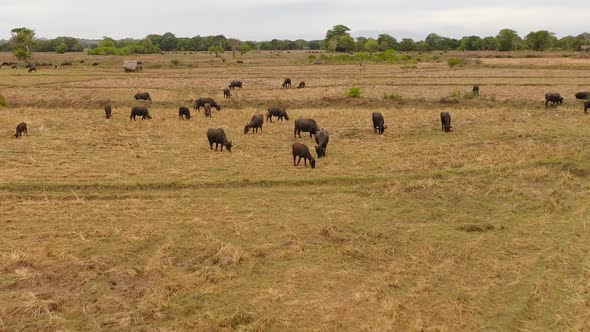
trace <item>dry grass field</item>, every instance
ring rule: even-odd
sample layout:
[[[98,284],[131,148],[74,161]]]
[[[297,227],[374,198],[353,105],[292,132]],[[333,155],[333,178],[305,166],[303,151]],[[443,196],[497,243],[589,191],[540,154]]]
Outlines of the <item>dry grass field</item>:
[[[71,68],[45,69],[29,74],[23,70],[0,69],[0,92],[9,105],[0,109],[0,330],[294,330],[501,331],[590,330],[590,115],[585,115],[573,92],[590,90],[590,60],[565,58],[482,58],[482,64],[449,69],[445,61],[402,65],[309,65],[306,53],[247,53],[241,65],[200,54],[177,54],[141,56],[147,67],[143,73],[124,74],[120,69],[123,57],[92,57],[84,55],[36,55],[38,61],[76,60]],[[326,158],[318,159],[316,168],[293,167],[290,146],[296,140],[314,148],[310,138],[293,139],[294,118],[311,116],[331,133]],[[262,134],[243,134],[243,127],[253,114],[274,103],[287,106],[291,121],[265,123]],[[211,96],[222,101],[222,110],[209,119],[193,110],[191,121],[179,121],[176,110],[198,96]],[[132,96],[139,91],[150,91],[152,121],[129,121],[129,108],[137,103]],[[234,144],[233,153],[210,151],[205,132],[212,127],[223,127]],[[440,98],[469,91],[474,83],[481,85],[481,96],[443,104]],[[370,114],[375,111],[383,112],[388,128],[382,136],[372,133]],[[231,101],[223,101],[221,89],[233,78],[245,82]],[[566,97],[563,106],[543,108],[543,95],[554,90]],[[440,131],[439,112],[452,112],[454,132],[447,134]],[[283,77],[308,83],[305,89],[281,89]],[[27,122],[30,134],[19,139],[11,138],[17,122]],[[113,119],[105,120],[102,106],[108,100],[114,102]],[[361,87],[362,98],[347,98],[344,91],[351,86]],[[402,98],[384,101],[383,94],[398,93]]]

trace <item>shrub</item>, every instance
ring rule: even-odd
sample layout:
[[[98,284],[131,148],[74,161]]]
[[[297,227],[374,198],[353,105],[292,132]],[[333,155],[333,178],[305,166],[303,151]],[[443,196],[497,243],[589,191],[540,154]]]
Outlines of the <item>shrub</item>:
[[[361,94],[361,91],[359,87],[352,87],[348,89],[346,93],[346,96],[350,98],[359,98]]]
[[[457,65],[461,65],[464,64],[465,60],[462,58],[449,58],[447,62],[448,62],[449,67],[453,67]]]
[[[312,61],[316,59],[316,56],[312,54],[313,55],[310,55],[309,54],[308,59]]]
[[[432,58],[433,61],[438,61],[439,60],[439,56],[438,55],[434,55]]]
[[[398,93],[389,93],[391,94],[384,93],[384,99],[387,99],[401,102],[403,99],[402,95]]]
[[[0,95],[0,107],[6,107],[8,104],[4,96],[2,95]]]

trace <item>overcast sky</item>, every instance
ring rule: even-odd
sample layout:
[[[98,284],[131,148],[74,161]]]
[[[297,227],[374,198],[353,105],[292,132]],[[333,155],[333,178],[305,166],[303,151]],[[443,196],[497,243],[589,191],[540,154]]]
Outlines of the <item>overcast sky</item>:
[[[222,34],[244,40],[293,39],[323,39],[326,30],[337,24],[344,24],[351,28],[353,36],[375,36],[381,33],[389,33],[397,38],[408,37],[422,40],[430,31],[449,37],[460,37],[465,35],[494,36],[501,28],[513,28],[523,37],[529,32],[543,29],[555,32],[557,36],[574,35],[590,30],[590,0],[523,0],[516,2],[507,0],[485,1],[463,0],[425,0],[419,1],[403,0],[233,0],[203,1],[169,0],[165,1],[145,0],[103,0],[97,1],[75,0],[0,0],[0,39],[8,39],[12,28],[24,26],[35,29],[38,37],[52,38],[65,35],[81,38],[97,38],[108,36],[118,39],[128,37],[138,38],[154,33],[160,34],[171,32],[180,37],[186,37]]]

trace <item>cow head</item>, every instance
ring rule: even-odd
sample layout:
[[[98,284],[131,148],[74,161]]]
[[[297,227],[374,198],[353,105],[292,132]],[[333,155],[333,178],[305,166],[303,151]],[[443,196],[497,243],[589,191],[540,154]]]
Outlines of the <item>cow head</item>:
[[[452,126],[444,126],[444,132],[448,132],[447,133],[452,131]]]
[[[244,134],[247,134],[248,133],[250,128],[249,129],[249,124],[247,123],[244,128]]]
[[[324,156],[323,150],[320,146],[316,146],[315,148],[318,158],[320,158]]]
[[[288,121],[289,119],[289,117],[285,111],[284,113],[284,119]]]
[[[316,162],[314,158],[310,158],[309,160],[311,168],[314,169],[316,165]]]
[[[563,103],[563,99],[565,98],[561,97],[559,99],[559,103],[562,104]]]
[[[231,149],[233,145],[231,140],[230,142],[225,144],[226,148],[230,153],[231,151]]]
[[[219,111],[221,110],[221,106],[217,104],[218,105],[213,106],[218,110],[216,111]]]

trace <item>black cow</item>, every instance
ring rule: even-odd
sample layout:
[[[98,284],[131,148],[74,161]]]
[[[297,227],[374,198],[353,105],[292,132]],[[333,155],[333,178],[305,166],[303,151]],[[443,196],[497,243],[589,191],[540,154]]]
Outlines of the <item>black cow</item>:
[[[231,94],[230,88],[226,88],[223,90],[224,98],[224,99],[229,98],[231,98],[232,95]]]
[[[145,106],[136,106],[131,109],[131,111],[130,120],[134,120],[135,121],[136,116],[141,116],[142,118],[142,120],[148,119],[152,119],[152,118],[148,110]]]
[[[28,71],[29,73],[35,71],[33,72],[37,72],[37,68],[34,66],[30,66],[28,69]]]
[[[302,157],[304,160],[304,165],[307,166],[307,160],[309,160],[310,165],[312,169],[315,168],[315,160],[311,154],[307,146],[301,143],[293,143],[292,148],[293,160],[294,166],[298,166]],[[297,156],[299,158],[296,163],[296,161]]]
[[[578,92],[575,94],[575,98],[578,99],[590,99],[590,92]]]
[[[152,100],[150,94],[146,92],[141,92],[143,93],[139,93],[135,94],[134,98],[137,100],[147,100],[151,102]]]
[[[305,88],[306,85],[304,81],[301,81],[297,87],[299,89]]]
[[[295,120],[294,132],[294,136],[296,139],[298,135],[300,139],[301,137],[300,132],[308,132],[310,136],[311,139],[313,137],[312,136],[316,134],[319,128],[315,120],[311,119],[303,118],[299,118]]]
[[[191,118],[190,111],[187,107],[181,106],[180,108],[179,106],[179,111],[178,115],[179,119],[183,120],[184,119],[188,120]]]
[[[375,134],[376,133],[383,134],[384,130],[387,129],[387,125],[384,124],[384,118],[381,112],[373,112],[372,115],[372,120]]]
[[[195,103],[193,108],[200,112],[200,107],[204,107],[207,103],[211,105],[211,106],[215,108],[219,111],[221,110],[221,106],[215,102],[216,101],[212,98],[207,98],[198,98]]]
[[[112,116],[112,106],[109,104],[107,104],[104,109],[105,111],[105,115],[106,119],[110,119]]]
[[[290,88],[291,86],[291,79],[289,78],[285,78],[283,83],[282,86],[284,88]]]
[[[317,133],[316,132],[315,139],[317,146],[315,147],[318,158],[325,157],[326,155],[326,150],[329,140],[329,134],[327,130],[322,128]]]
[[[258,133],[258,131],[259,127],[262,134],[262,128],[264,120],[263,115],[259,113],[258,113],[254,115],[253,115],[249,123],[246,124],[244,128],[244,134],[247,134],[252,128],[252,131]]]
[[[584,104],[584,113],[587,114],[587,111],[590,107],[590,101],[585,101]]]
[[[547,107],[548,103],[551,102],[554,106],[558,104],[558,103],[561,104],[563,103],[563,97],[561,97],[559,93],[549,93],[545,94],[545,107]]]
[[[211,110],[211,105],[208,103],[207,103],[203,106],[204,108],[204,114],[206,117],[210,117],[211,119],[212,115]]]
[[[451,116],[449,112],[442,112],[440,113],[441,125],[442,131],[447,132],[447,133],[451,131],[452,126],[451,125]]]
[[[234,80],[230,82],[229,87],[231,89],[239,88],[242,89],[243,85],[244,84],[240,81],[238,80]]]
[[[15,138],[17,138],[21,137],[23,133],[27,136],[28,136],[27,126],[26,123],[22,122],[16,126],[16,133],[14,134]]]
[[[478,96],[479,94],[480,87],[478,85],[474,85],[472,88],[472,91],[474,95]]]
[[[223,150],[224,145],[230,153],[231,152],[232,144],[232,142],[228,140],[225,133],[223,129],[219,128],[213,129],[215,128],[208,129],[207,136],[210,146],[211,150],[213,150],[213,143],[215,143],[215,151],[217,151],[218,146],[221,145],[221,153]]]
[[[278,117],[278,120],[282,121],[283,119],[288,120],[289,120],[289,118],[285,108],[278,106],[272,106],[267,109],[267,111],[266,120],[271,122],[272,124],[272,117],[274,116]]]

